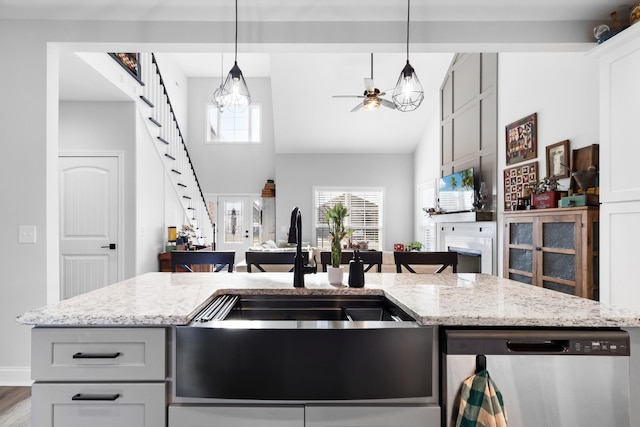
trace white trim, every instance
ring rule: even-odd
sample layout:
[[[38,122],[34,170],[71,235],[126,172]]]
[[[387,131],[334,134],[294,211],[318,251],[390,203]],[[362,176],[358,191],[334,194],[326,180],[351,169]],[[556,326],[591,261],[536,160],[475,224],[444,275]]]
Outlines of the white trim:
[[[5,366],[0,368],[0,385],[5,386],[31,386],[33,382],[31,379],[31,370],[29,366],[25,366],[11,367]]]
[[[117,219],[118,223],[118,233],[117,237],[118,245],[117,257],[118,261],[117,282],[123,281],[125,274],[125,253],[127,250],[125,243],[125,177],[125,152],[121,150],[101,150],[89,151],[73,150],[63,150],[58,152],[58,158],[63,157],[116,157],[118,164],[118,191],[119,195]],[[52,285],[47,287],[47,304],[51,304],[60,300],[61,286],[58,279],[57,289],[51,289]],[[58,237],[56,242],[59,247],[59,225],[56,225]],[[57,252],[58,260],[60,255],[58,246]],[[132,247],[128,249],[133,253],[135,253]],[[57,299],[53,300],[54,295]]]

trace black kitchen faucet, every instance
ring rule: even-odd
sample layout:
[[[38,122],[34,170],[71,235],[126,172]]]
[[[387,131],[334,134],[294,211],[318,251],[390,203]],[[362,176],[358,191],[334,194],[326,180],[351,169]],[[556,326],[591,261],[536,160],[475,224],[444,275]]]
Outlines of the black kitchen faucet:
[[[291,214],[291,220],[288,238],[288,243],[296,243],[296,254],[294,258],[294,268],[293,287],[304,287],[304,274],[317,273],[317,266],[305,266],[302,254],[302,216],[298,207],[294,207]]]

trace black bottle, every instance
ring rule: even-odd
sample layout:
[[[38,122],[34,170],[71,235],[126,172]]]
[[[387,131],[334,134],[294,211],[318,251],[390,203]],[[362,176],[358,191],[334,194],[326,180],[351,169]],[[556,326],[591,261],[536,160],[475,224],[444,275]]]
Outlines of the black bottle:
[[[349,263],[349,278],[348,282],[349,286],[354,288],[363,287],[365,283],[364,276],[364,266],[363,262],[360,258],[359,254],[359,250],[354,250],[353,259]]]

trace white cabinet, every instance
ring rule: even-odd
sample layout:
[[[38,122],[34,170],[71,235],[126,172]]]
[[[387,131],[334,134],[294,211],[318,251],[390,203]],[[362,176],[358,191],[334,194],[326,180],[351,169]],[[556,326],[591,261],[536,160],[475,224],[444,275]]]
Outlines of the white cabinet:
[[[305,427],[439,427],[441,412],[440,406],[315,406],[307,406],[305,413]]]
[[[158,427],[165,426],[165,398],[166,388],[164,383],[40,383],[36,382],[32,388],[32,407],[31,418],[33,427]]]
[[[637,176],[640,147],[638,143],[637,119],[640,107],[640,27],[637,23],[592,50],[589,54],[599,58],[600,84],[600,195],[601,208],[600,221],[601,248],[600,265],[601,301],[636,310],[640,308],[640,290],[630,278],[638,275],[633,254],[637,252],[635,247],[639,234],[637,225],[640,218],[640,181]]]
[[[166,330],[162,328],[92,328],[37,327],[32,330],[32,377],[35,382],[32,388],[32,427],[162,427],[166,425]]]
[[[210,406],[191,405],[187,406],[169,406],[169,427],[200,427],[204,426],[211,427],[304,427],[304,417],[305,411],[303,406]]]

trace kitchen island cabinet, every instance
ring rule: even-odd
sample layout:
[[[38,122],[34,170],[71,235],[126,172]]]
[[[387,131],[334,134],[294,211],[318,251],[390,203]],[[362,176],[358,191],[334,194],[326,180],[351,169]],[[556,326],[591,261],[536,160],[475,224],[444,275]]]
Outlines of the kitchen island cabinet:
[[[68,426],[137,425],[172,426],[213,425],[249,426],[256,417],[266,420],[259,425],[308,426],[395,425],[400,410],[403,425],[419,427],[440,427],[440,411],[437,394],[427,401],[399,402],[321,402],[234,402],[222,400],[187,401],[175,394],[174,348],[176,327],[188,324],[198,312],[216,297],[223,294],[298,295],[383,295],[407,313],[422,327],[461,326],[548,328],[640,328],[640,314],[604,305],[594,301],[523,284],[512,280],[481,274],[412,274],[378,273],[369,274],[364,289],[329,285],[325,273],[308,276],[305,288],[293,288],[291,273],[247,274],[175,273],[150,273],[23,314],[17,319],[20,323],[35,326],[32,332],[34,341],[32,362],[34,427],[63,425]],[[137,365],[136,374],[123,374],[128,369]],[[79,353],[84,356],[79,361],[72,358]],[[113,401],[96,401],[91,399],[111,399],[118,395]],[[438,381],[437,366],[433,380]]]

